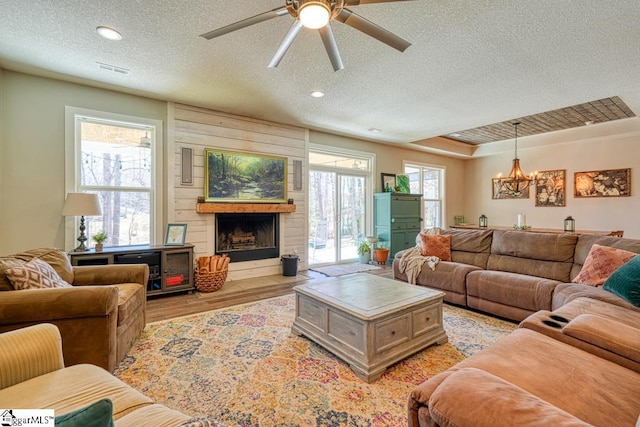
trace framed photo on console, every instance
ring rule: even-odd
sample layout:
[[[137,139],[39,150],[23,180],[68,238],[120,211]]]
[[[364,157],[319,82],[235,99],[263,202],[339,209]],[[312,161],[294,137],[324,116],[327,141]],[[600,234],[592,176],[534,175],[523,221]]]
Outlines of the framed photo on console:
[[[173,224],[169,223],[166,227],[164,243],[165,246],[184,246],[185,242],[186,234],[187,224]]]

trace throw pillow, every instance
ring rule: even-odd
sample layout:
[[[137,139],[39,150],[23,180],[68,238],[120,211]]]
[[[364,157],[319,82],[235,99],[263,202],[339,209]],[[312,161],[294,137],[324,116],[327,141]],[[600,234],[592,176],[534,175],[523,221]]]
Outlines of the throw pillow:
[[[615,271],[614,271],[604,284],[603,289],[611,292],[626,300],[635,306],[640,307],[640,256],[636,256]]]
[[[11,283],[6,276],[6,270],[26,264],[26,261],[10,257],[4,257],[0,259],[0,291],[9,291],[14,289]]]
[[[444,261],[451,261],[451,235],[429,235],[422,233],[419,234],[420,239],[421,253],[422,256],[435,256]]]
[[[71,285],[60,278],[57,272],[47,263],[37,258],[35,258],[21,266],[16,267],[5,270],[6,276],[16,290],[52,288],[67,287],[71,287]]]
[[[56,417],[54,422],[56,427],[114,427],[112,416],[113,409],[111,400],[107,398],[98,401],[90,405],[60,416]]]
[[[579,274],[574,278],[573,282],[594,286],[601,286],[613,272],[625,263],[637,255],[636,253],[611,247],[593,244],[590,250]]]

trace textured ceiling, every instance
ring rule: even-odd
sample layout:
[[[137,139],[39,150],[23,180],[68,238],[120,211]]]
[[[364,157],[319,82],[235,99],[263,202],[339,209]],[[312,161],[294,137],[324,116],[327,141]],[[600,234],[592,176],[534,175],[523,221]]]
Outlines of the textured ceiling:
[[[431,138],[550,111],[617,96],[633,111],[640,112],[640,24],[638,0],[435,1],[419,0],[351,6],[351,10],[413,43],[403,54],[338,21],[331,25],[345,68],[334,73],[317,31],[303,30],[276,70],[266,67],[293,22],[291,16],[283,16],[208,41],[198,35],[283,5],[285,0],[153,0],[106,0],[80,6],[77,0],[0,0],[0,68],[69,80],[242,115],[388,143],[412,145],[419,149]],[[117,42],[101,39],[94,30],[101,24],[120,30],[124,38]],[[128,75],[102,69],[98,62],[128,70]],[[315,89],[327,94],[318,100],[308,95]]]

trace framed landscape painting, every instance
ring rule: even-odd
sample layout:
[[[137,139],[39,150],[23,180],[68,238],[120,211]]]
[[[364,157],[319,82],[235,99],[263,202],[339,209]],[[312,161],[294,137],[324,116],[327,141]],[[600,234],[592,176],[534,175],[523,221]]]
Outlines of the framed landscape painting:
[[[205,202],[212,202],[279,203],[287,203],[287,158],[281,157],[227,151],[207,148],[205,152]]]
[[[549,170],[539,172],[537,176],[535,188],[535,198],[536,196],[535,205],[537,207],[561,207],[566,205],[566,170]]]
[[[601,170],[597,171],[577,172],[574,173],[574,195],[576,198],[599,197],[625,197],[631,195],[631,184],[630,169]]]
[[[528,185],[523,191],[512,191],[505,187],[502,183],[503,179],[497,178],[492,178],[492,199],[528,199],[530,192]]]

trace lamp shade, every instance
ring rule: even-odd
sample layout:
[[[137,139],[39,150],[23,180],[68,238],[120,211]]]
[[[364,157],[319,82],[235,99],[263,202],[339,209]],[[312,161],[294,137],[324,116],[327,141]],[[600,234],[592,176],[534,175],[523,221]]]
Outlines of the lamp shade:
[[[98,196],[97,194],[83,193],[68,193],[64,205],[62,212],[62,216],[96,216],[102,214]]]

